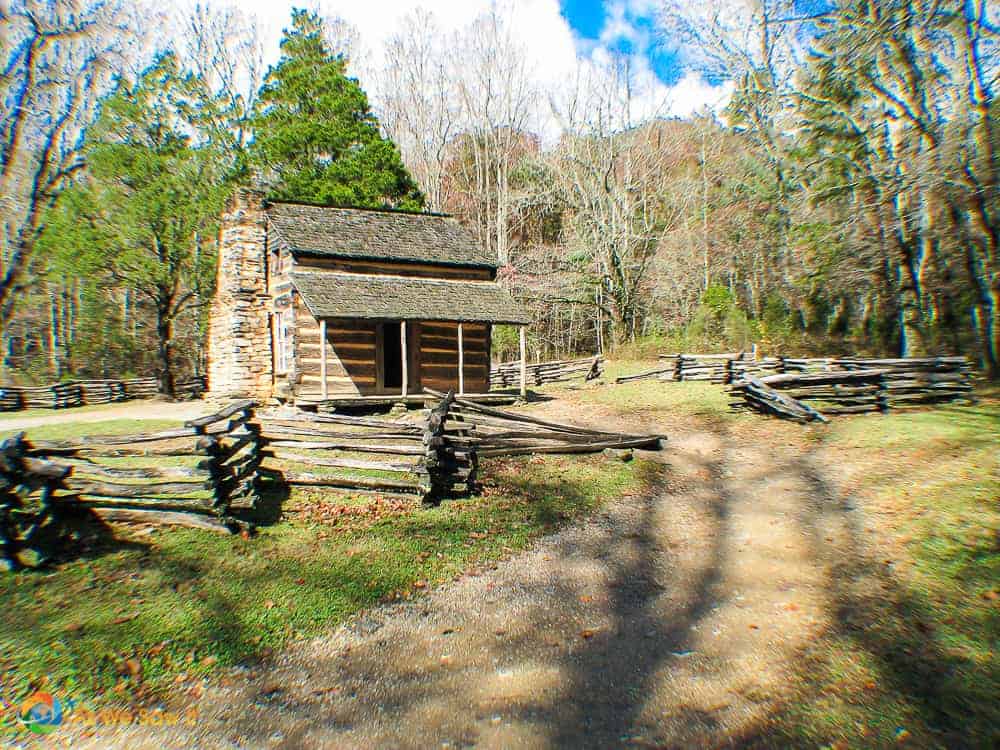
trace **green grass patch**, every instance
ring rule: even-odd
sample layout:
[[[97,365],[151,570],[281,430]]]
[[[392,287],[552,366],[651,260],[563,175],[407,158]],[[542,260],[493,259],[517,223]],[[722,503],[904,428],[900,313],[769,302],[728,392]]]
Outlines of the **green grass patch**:
[[[147,401],[128,401],[109,404],[98,404],[75,407],[67,409],[36,408],[6,412],[0,412],[0,425],[7,420],[16,420],[43,417],[62,416],[69,420],[78,415],[86,415],[111,409],[117,406],[140,403],[151,403]]]
[[[6,605],[0,615],[3,681],[10,701],[42,686],[87,704],[123,702],[131,695],[146,700],[166,694],[178,679],[191,678],[270,652],[295,639],[315,635],[384,600],[411,596],[477,565],[507,556],[568,521],[625,492],[640,492],[652,482],[653,465],[640,460],[629,463],[601,456],[527,458],[489,463],[481,495],[425,508],[417,500],[394,502],[311,491],[295,492],[285,502],[286,518],[249,539],[171,528],[99,543],[79,557],[48,571],[18,573],[0,578],[0,595]],[[356,512],[324,515],[322,505],[349,506]]]
[[[654,416],[658,413],[701,417],[725,421],[739,417],[728,409],[729,397],[724,386],[701,381],[685,382],[662,381],[655,379],[630,382],[614,386],[614,378],[623,375],[634,374],[656,368],[656,362],[611,362],[604,377],[605,384],[597,387],[580,391],[579,398],[584,401],[610,407],[623,416]]]

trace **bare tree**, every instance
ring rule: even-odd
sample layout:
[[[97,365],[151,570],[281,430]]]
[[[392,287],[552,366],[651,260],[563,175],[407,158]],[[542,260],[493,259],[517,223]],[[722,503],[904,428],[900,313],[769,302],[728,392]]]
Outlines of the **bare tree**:
[[[643,307],[648,300],[649,271],[662,237],[679,221],[688,201],[680,195],[680,203],[672,203],[663,190],[667,159],[672,150],[674,136],[669,123],[653,117],[637,126],[632,120],[636,90],[628,58],[620,58],[603,67],[592,64],[582,65],[574,86],[560,98],[553,98],[553,108],[564,133],[558,146],[550,153],[551,174],[567,209],[572,244],[589,258],[598,282],[597,305],[608,316],[615,341],[633,339],[641,333]]]
[[[458,98],[464,113],[466,143],[472,158],[459,160],[466,182],[479,198],[475,219],[483,245],[495,254],[502,266],[510,261],[512,199],[511,176],[518,154],[524,151],[526,138],[531,127],[538,94],[533,85],[526,51],[515,36],[508,20],[495,5],[456,36],[452,46],[451,75],[456,84]]]
[[[81,167],[81,131],[91,122],[100,96],[107,91],[122,64],[131,36],[125,3],[112,0],[15,0],[0,7],[0,32],[3,60],[0,103],[0,206],[2,267],[0,271],[0,326],[5,327],[12,315],[20,291],[25,287],[44,213],[62,187]]]
[[[246,147],[252,136],[249,120],[253,112],[265,71],[263,47],[256,18],[245,14],[235,7],[197,3],[192,7],[181,10],[179,20],[183,33],[179,42],[179,56],[196,76],[203,81],[210,93],[224,104],[219,113],[225,121],[218,124],[232,134],[234,144],[241,148]]]
[[[460,127],[461,109],[457,91],[451,77],[447,59],[446,41],[431,13],[420,8],[401,20],[400,28],[389,40],[386,47],[386,66],[379,79],[381,122],[387,133],[400,148],[405,162],[427,197],[427,208],[441,211],[445,205],[445,167],[449,156],[448,146]]]

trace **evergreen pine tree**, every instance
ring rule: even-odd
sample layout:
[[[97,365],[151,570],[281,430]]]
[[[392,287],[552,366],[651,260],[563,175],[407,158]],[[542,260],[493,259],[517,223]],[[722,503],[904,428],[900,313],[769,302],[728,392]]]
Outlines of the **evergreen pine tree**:
[[[293,9],[292,28],[286,30],[281,42],[282,58],[269,73],[262,89],[252,152],[272,186],[273,197],[337,205],[367,207],[394,207],[416,210],[423,208],[424,198],[405,167],[395,144],[380,135],[378,122],[358,81],[347,76],[345,59],[331,54],[322,37],[322,21],[315,13]]]

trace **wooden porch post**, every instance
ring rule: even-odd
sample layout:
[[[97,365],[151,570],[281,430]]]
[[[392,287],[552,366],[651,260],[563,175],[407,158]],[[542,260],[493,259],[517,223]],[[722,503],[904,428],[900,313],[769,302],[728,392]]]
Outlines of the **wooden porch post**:
[[[323,401],[328,398],[327,369],[327,342],[326,319],[320,319],[320,359],[321,381],[321,392]]]
[[[458,326],[458,389],[459,395],[464,395],[464,356],[463,333],[463,324],[459,321]]]
[[[402,373],[401,396],[406,397],[408,393],[408,345],[407,322],[403,319],[400,328],[402,367]]]
[[[526,325],[521,325],[519,331],[520,355],[520,394],[522,398],[526,398],[527,393],[526,380],[527,376],[526,349]]]

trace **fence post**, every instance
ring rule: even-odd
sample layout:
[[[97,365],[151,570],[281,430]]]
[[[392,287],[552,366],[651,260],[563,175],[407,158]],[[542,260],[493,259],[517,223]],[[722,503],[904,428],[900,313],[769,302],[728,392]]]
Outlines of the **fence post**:
[[[882,414],[886,414],[889,410],[888,391],[888,387],[885,375],[883,374],[878,376],[876,398],[878,411]]]
[[[204,434],[198,441],[196,448],[207,456],[201,466],[209,471],[209,484],[213,494],[212,511],[227,525],[237,524],[229,514],[232,501],[237,498],[250,497],[252,506],[256,506],[258,469],[261,460],[262,442],[259,424],[252,423],[255,404],[249,401],[243,408],[228,415],[241,421],[220,436]],[[231,461],[243,448],[237,444],[243,440],[250,448],[239,461]],[[227,448],[221,441],[225,438],[235,438],[236,444]],[[192,426],[199,432],[203,433],[208,425],[195,422]]]
[[[453,449],[448,445],[444,435],[445,426],[450,408],[455,396],[453,391],[449,391],[438,405],[429,412],[423,437],[424,451],[424,467],[426,471],[427,481],[425,488],[425,501],[434,501],[440,499],[451,487]]]

